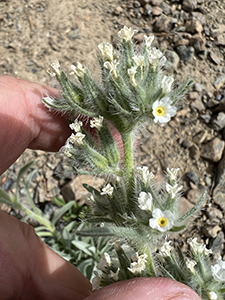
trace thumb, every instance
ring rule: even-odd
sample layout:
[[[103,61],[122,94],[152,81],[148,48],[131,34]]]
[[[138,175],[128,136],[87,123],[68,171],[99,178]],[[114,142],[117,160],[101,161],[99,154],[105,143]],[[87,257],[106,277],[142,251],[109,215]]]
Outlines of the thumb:
[[[110,300],[129,300],[131,299],[150,300],[150,299],[155,300],[202,300],[192,289],[185,285],[179,282],[166,278],[137,278],[113,284],[99,290],[95,291],[92,295],[84,300],[101,300],[105,299]]]

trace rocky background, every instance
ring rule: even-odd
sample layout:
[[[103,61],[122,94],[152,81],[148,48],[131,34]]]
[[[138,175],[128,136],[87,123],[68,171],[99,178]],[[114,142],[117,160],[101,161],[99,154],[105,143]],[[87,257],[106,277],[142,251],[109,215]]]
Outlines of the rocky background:
[[[177,115],[164,127],[156,126],[152,124],[146,125],[137,136],[138,144],[136,151],[137,164],[147,165],[161,180],[167,167],[179,167],[181,180],[184,190],[181,206],[184,211],[191,207],[198,201],[206,189],[208,193],[205,205],[199,213],[194,216],[190,227],[180,235],[179,243],[183,243],[190,236],[197,236],[213,250],[215,259],[224,254],[225,176],[225,70],[225,4],[223,0],[164,0],[110,0],[106,1],[102,0],[63,0],[35,1],[23,0],[0,0],[0,74],[5,74],[58,87],[54,79],[45,74],[49,63],[59,60],[64,70],[69,73],[71,65],[78,61],[89,67],[96,79],[98,75],[97,60],[97,45],[103,41],[108,41],[116,44],[116,33],[125,25],[139,30],[134,38],[137,44],[141,43],[145,34],[154,33],[155,39],[153,45],[165,50],[165,54],[167,58],[166,71],[175,75],[177,85],[183,82],[189,73],[195,82],[192,89],[179,105]],[[66,169],[63,158],[56,154],[27,150],[0,178],[0,186],[7,191],[14,190],[15,179],[20,168],[33,159],[38,159],[31,169],[37,168],[37,174],[32,178],[31,189],[35,200],[49,216],[54,209],[53,200],[54,196],[62,196],[67,201],[75,198],[81,205],[85,203],[86,191],[81,187],[83,182],[100,186],[103,182],[86,176],[78,177],[74,174],[69,174],[63,179],[58,176],[58,172]],[[8,211],[19,216],[17,212],[3,206]]]

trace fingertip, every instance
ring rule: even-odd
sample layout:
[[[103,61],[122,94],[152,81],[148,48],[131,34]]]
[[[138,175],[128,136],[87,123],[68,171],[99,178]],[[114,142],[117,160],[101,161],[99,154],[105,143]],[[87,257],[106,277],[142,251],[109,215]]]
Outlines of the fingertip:
[[[85,300],[101,300],[105,299],[110,300],[127,300],[134,299],[147,300],[151,299],[156,300],[193,300],[201,300],[197,293],[187,286],[179,282],[170,279],[164,278],[136,278],[129,280],[113,284],[99,290],[98,290],[91,295]]]

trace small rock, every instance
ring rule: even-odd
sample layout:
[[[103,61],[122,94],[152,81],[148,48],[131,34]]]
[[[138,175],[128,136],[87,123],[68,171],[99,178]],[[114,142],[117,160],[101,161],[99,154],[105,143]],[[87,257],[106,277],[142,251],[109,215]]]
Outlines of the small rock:
[[[197,144],[202,144],[205,140],[207,136],[207,131],[205,130],[203,130],[199,132],[193,137],[193,142]]]
[[[194,87],[195,91],[199,92],[203,92],[201,91],[205,90],[205,86],[204,85],[197,82],[197,83],[194,84]]]
[[[152,15],[154,16],[158,16],[162,14],[163,13],[162,8],[161,8],[157,6],[153,6],[152,9]]]
[[[225,83],[225,75],[223,75],[219,77],[215,80],[214,85],[217,90],[219,90]]]
[[[184,197],[181,197],[179,200],[179,208],[180,216],[182,216],[189,212],[193,207],[195,205],[193,204]]]
[[[221,231],[220,231],[215,238],[210,241],[210,249],[211,249],[213,253],[214,259],[218,259],[221,255],[221,253],[224,248],[224,233]]]
[[[190,106],[193,110],[195,109],[200,112],[204,111],[205,109],[205,107],[203,103],[200,99],[197,99],[191,103]]]
[[[199,179],[198,176],[194,171],[190,171],[190,172],[186,174],[187,178],[193,182],[197,187],[199,183]]]
[[[195,10],[197,6],[197,1],[195,0],[183,0],[182,7],[183,10],[187,12],[191,12]]]
[[[211,116],[208,114],[203,114],[199,116],[204,120],[206,124],[209,124],[211,120]]]
[[[213,63],[217,64],[216,65],[220,64],[220,58],[212,51],[209,52],[209,57]]]
[[[221,227],[218,225],[214,226],[204,226],[203,231],[204,234],[208,237],[216,238],[218,233],[219,232],[221,231]]]
[[[182,144],[183,147],[189,149],[193,144],[193,142],[189,140],[184,140]]]
[[[220,222],[223,217],[223,215],[221,211],[222,210],[220,210],[215,207],[212,206],[207,209],[207,214],[210,219],[217,222]]]
[[[186,27],[186,31],[193,34],[197,33],[201,33],[203,30],[203,28],[199,20],[195,19],[190,19],[189,21],[188,19],[185,25]]]
[[[175,51],[167,50],[165,53],[165,55],[167,59],[167,61],[165,65],[165,69],[168,71],[173,70],[171,71],[176,70],[177,70],[179,63],[180,59],[178,55]]]
[[[192,47],[183,46],[179,46],[175,48],[175,49],[181,60],[185,63],[189,61],[194,55],[194,48]]]
[[[196,190],[192,189],[188,191],[187,198],[190,202],[194,204],[198,203],[201,198],[203,194],[203,192],[198,190]]]
[[[157,19],[153,25],[153,28],[154,32],[169,32],[172,28],[172,22],[171,24],[172,19],[163,14],[161,14]]]
[[[160,6],[160,8],[164,11],[162,12],[166,15],[170,15],[171,13],[171,9],[170,5],[163,1],[164,2],[161,2],[159,6]]]
[[[144,7],[145,5],[150,3],[150,0],[138,0],[140,4]]]
[[[221,46],[225,46],[225,34],[221,34],[215,37],[215,44]]]
[[[123,8],[121,6],[117,6],[113,12],[114,15],[118,16],[123,13]]]
[[[69,183],[65,185],[61,188],[61,194],[66,202],[77,199],[75,197],[75,195]]]
[[[212,140],[202,145],[201,150],[201,156],[204,158],[214,162],[218,162],[222,158],[223,152],[225,146],[225,142],[216,137]]]
[[[189,96],[188,94],[190,100],[201,100],[201,95],[198,93],[200,92],[193,91],[189,92]]]
[[[216,118],[217,119],[213,119],[212,124],[213,124],[213,128],[218,131],[222,130],[225,126],[225,113],[223,112],[219,112]]]
[[[193,144],[189,149],[189,151],[190,157],[196,160],[198,160],[200,157],[200,151],[197,145]]]
[[[202,36],[203,35],[197,34],[195,34],[195,36],[194,34],[190,40],[190,46],[192,46],[195,50],[197,52],[201,52],[205,50],[205,41]]]
[[[206,23],[206,18],[204,14],[200,12],[192,12],[192,14],[191,14],[193,18],[199,20],[202,25],[205,25]],[[205,31],[205,26],[204,29]]]

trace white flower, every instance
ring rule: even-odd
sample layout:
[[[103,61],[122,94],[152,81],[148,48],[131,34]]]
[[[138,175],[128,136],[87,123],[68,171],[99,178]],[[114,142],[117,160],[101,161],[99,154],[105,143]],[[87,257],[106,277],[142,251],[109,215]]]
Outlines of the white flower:
[[[132,30],[132,28],[129,28],[125,26],[118,32],[118,35],[121,39],[122,41],[123,39],[127,42],[131,40],[134,34],[138,32],[138,30]]]
[[[138,200],[139,208],[143,210],[151,210],[152,208],[152,195],[150,193],[142,192],[139,195]]]
[[[164,232],[170,230],[173,226],[174,223],[172,211],[166,210],[163,212],[158,208],[157,208],[153,210],[152,215],[154,217],[149,220],[149,226],[154,229],[156,229],[162,232]]]
[[[83,67],[81,63],[80,64],[78,61],[77,66],[73,65],[71,65],[71,70],[73,71],[69,74],[74,74],[78,77],[81,78],[83,77],[85,72],[85,68]]]
[[[193,260],[191,260],[187,258],[186,259],[186,265],[189,270],[193,273],[195,273],[195,271],[194,267],[197,263]]]
[[[162,57],[163,57],[163,53],[158,49],[154,48],[156,47],[153,48],[149,50],[148,49],[149,59],[150,64],[153,64],[151,65],[156,66],[159,62]]]
[[[167,174],[171,182],[172,181],[177,180],[177,175],[180,169],[181,168],[172,168],[171,171],[168,167],[167,170]]]
[[[154,174],[152,172],[150,173],[147,166],[143,166],[141,167],[137,167],[137,171],[141,178],[144,183],[146,183],[154,178]]]
[[[93,277],[92,282],[92,287],[94,291],[96,289],[100,286],[101,282],[101,277],[97,271],[95,271],[93,272],[95,276]]]
[[[152,35],[148,36],[144,35],[145,43],[147,48],[150,48],[152,43],[154,39],[154,35]]]
[[[127,71],[130,78],[131,84],[134,86],[138,85],[137,84],[135,79],[135,75],[137,71],[135,70],[137,70],[137,66],[133,66],[135,67],[132,67]]]
[[[191,239],[193,238],[189,238],[187,241],[190,246],[191,246],[192,250],[196,253],[205,254],[203,255],[208,255],[212,253],[212,250],[211,249],[207,249],[205,245],[206,244],[200,243],[197,242],[197,238]]]
[[[76,132],[76,133],[81,131],[81,126],[84,124],[80,121],[76,120],[68,126],[70,127],[70,128]]]
[[[134,275],[138,275],[140,273],[145,269],[145,266],[147,255],[145,252],[144,254],[139,256],[137,252],[135,258],[137,261],[131,263],[130,269],[128,266],[128,270],[132,272]]]
[[[116,77],[117,77],[116,68],[119,63],[120,62],[118,62],[115,60],[114,60],[110,62],[108,61],[107,60],[104,64],[104,67],[108,69],[109,71],[110,69],[110,73],[111,73]]]
[[[93,120],[90,121],[90,127],[93,128],[97,128],[100,132],[100,130],[102,126],[103,120],[103,116],[98,116],[100,117],[94,117]]]
[[[53,76],[60,75],[60,69],[59,71],[60,66],[59,61],[55,60],[57,61],[54,61],[51,65],[50,63],[48,70],[47,68],[47,73],[51,75],[49,76],[55,77]]]
[[[175,106],[171,106],[172,102],[170,101],[169,97],[165,97],[160,100],[156,100],[153,104],[152,107],[152,112],[154,116],[154,122],[157,123],[157,122],[162,123],[166,123],[170,121],[172,117],[176,115],[176,108]]]
[[[144,56],[134,56],[133,59],[136,65],[141,67],[142,69],[144,61]]]
[[[162,80],[161,81],[161,87],[163,91],[163,93],[169,93],[172,89],[172,85],[174,81],[174,80],[173,76],[163,76]]]
[[[163,256],[171,256],[172,245],[171,247],[170,245],[171,241],[168,241],[167,243],[166,241],[160,249],[160,254]]]
[[[102,257],[99,263],[98,263],[96,267],[101,271],[103,271],[107,268],[105,267],[110,267],[111,265],[111,260],[110,256],[106,251],[102,256]]]
[[[110,271],[109,278],[113,278],[115,280],[113,281],[118,281],[119,277],[119,273],[120,269],[119,267],[116,272],[116,273],[111,270]]]
[[[105,58],[110,60],[111,62],[113,59],[113,47],[110,43],[106,43],[104,42],[100,44],[99,43],[98,47],[101,52],[102,56]]]
[[[68,158],[72,157],[72,155],[70,151],[73,147],[69,144],[69,139],[67,139],[67,140],[64,146],[63,146],[59,149],[59,153],[60,153],[68,157]]]
[[[213,266],[211,266],[212,274],[215,280],[218,281],[225,282],[225,263],[221,258],[220,256],[218,260],[217,259],[217,264],[216,264]]]
[[[178,184],[173,185],[173,186],[167,183],[166,186],[166,190],[172,199],[174,199],[178,193],[183,187],[184,186],[178,186]]]
[[[213,291],[211,291],[207,293],[209,299],[212,300],[217,300],[217,294]]]
[[[106,185],[107,186],[103,188],[101,193],[99,194],[103,195],[107,195],[112,196],[113,195],[113,191],[114,189],[109,183]]]
[[[85,136],[85,134],[80,133],[82,132],[78,132],[75,134],[71,133],[73,134],[69,137],[69,142],[73,144],[81,145],[83,144],[83,140]]]

